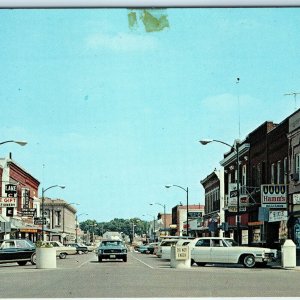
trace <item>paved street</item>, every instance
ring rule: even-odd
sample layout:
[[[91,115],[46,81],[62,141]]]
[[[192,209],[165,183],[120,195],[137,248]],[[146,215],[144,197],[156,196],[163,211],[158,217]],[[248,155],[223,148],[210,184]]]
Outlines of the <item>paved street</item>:
[[[69,256],[64,260],[57,259],[57,268],[50,270],[40,270],[29,264],[22,267],[12,264],[6,264],[0,265],[0,292],[2,298],[51,298],[55,297],[64,298],[70,297],[75,298],[95,297],[99,298],[106,297],[227,297],[235,296],[242,297],[259,297],[263,296],[274,297],[288,297],[300,296],[298,284],[300,273],[299,269],[286,270],[274,265],[268,268],[246,269],[241,266],[208,265],[204,267],[197,267],[196,265],[189,269],[173,269],[169,267],[169,262],[157,258],[152,255],[133,253],[128,253],[128,262],[108,262],[98,263],[94,252],[84,255]]]

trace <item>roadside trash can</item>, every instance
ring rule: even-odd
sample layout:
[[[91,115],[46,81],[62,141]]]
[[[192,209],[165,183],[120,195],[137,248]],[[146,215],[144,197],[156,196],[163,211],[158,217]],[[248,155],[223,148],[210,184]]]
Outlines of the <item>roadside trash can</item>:
[[[171,247],[171,257],[170,264],[171,268],[190,268],[191,266],[190,250],[188,246],[174,245],[172,246]]]
[[[292,240],[288,239],[287,239],[281,247],[281,253],[282,251],[281,258],[282,267],[288,268],[292,268],[296,267],[296,246]]]

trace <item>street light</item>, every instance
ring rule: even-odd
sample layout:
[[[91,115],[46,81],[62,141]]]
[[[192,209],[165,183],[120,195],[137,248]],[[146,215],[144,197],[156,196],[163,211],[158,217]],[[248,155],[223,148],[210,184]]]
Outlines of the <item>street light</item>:
[[[208,143],[215,142],[221,143],[231,148],[231,150],[236,152],[237,158],[237,208],[236,217],[237,217],[236,221],[237,229],[237,242],[239,246],[240,244],[240,181],[239,162],[239,152],[240,142],[237,140],[235,140],[235,146],[233,146],[225,142],[218,140],[212,139],[214,140],[200,140],[199,142],[203,145],[207,145]]]
[[[153,204],[160,205],[162,208],[163,206],[164,212],[164,232],[166,229],[166,205],[165,204],[157,203],[150,203],[150,205],[155,205]]]
[[[187,208],[186,212],[187,224],[187,236],[189,236],[189,203],[188,190],[188,186],[186,189],[181,186],[177,185],[165,185],[165,188],[177,187],[185,191],[186,193],[186,198]]]
[[[83,213],[78,215],[76,213],[76,225],[75,232],[76,238],[75,239],[75,243],[77,243],[78,231],[77,233],[78,223],[78,217],[82,215],[89,215],[87,213]]]
[[[148,214],[144,215],[146,214],[142,215],[142,216],[146,216],[147,215],[153,217],[153,241],[154,243],[156,239],[155,226],[155,216],[149,215],[151,214]]]
[[[58,185],[54,185],[52,186],[51,186],[47,188],[46,189],[42,188],[42,241],[44,241],[44,199],[45,201],[44,196],[44,195],[46,191],[52,188],[58,187],[62,189],[66,188],[65,187],[65,186]]]
[[[24,146],[28,143],[26,141],[22,141],[8,140],[9,141],[0,142],[0,145],[7,143],[16,143],[22,146]]]

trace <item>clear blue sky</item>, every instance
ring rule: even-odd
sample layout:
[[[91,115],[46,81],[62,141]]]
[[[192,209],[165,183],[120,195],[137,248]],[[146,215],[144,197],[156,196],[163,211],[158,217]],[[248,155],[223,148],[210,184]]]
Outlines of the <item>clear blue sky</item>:
[[[166,9],[169,27],[159,32],[146,32],[140,19],[135,30],[128,26],[127,9],[27,10],[0,10],[0,34],[1,38],[0,57],[1,140],[14,139],[29,141],[26,147],[10,144],[1,145],[0,156],[5,157],[12,151],[13,159],[39,180],[44,188],[56,184],[66,185],[66,190],[54,189],[47,191],[47,197],[58,197],[70,202],[79,202],[78,214],[87,213],[87,218],[106,221],[116,218],[128,218],[137,217],[149,219],[163,209],[158,205],[150,206],[151,201],[165,204],[168,212],[181,201],[185,204],[185,192],[177,188],[165,189],[164,184],[174,184],[190,188],[190,204],[204,204],[204,191],[199,182],[215,169],[228,149],[222,144],[199,145],[198,139],[211,138],[222,140],[230,144],[237,138],[243,138],[266,120],[280,122],[294,111],[295,104],[293,96],[284,96],[285,93],[300,92],[300,34],[300,12],[299,8],[239,9],[197,9]],[[241,81],[236,84],[237,76]]]

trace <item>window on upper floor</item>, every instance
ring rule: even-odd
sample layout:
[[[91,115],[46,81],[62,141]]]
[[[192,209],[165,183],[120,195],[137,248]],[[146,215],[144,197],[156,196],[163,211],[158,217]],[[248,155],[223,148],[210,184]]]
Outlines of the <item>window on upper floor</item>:
[[[283,179],[281,175],[281,161],[278,161],[277,164],[277,182],[278,184],[283,183]]]
[[[294,169],[295,173],[299,174],[300,172],[300,153],[297,153],[295,156],[294,163],[295,161],[295,164]]]
[[[284,184],[287,184],[288,180],[288,164],[287,157],[285,157],[284,160],[283,170],[284,174],[283,173],[284,179]]]
[[[275,182],[275,167],[274,162],[271,166],[271,184],[274,184]]]

